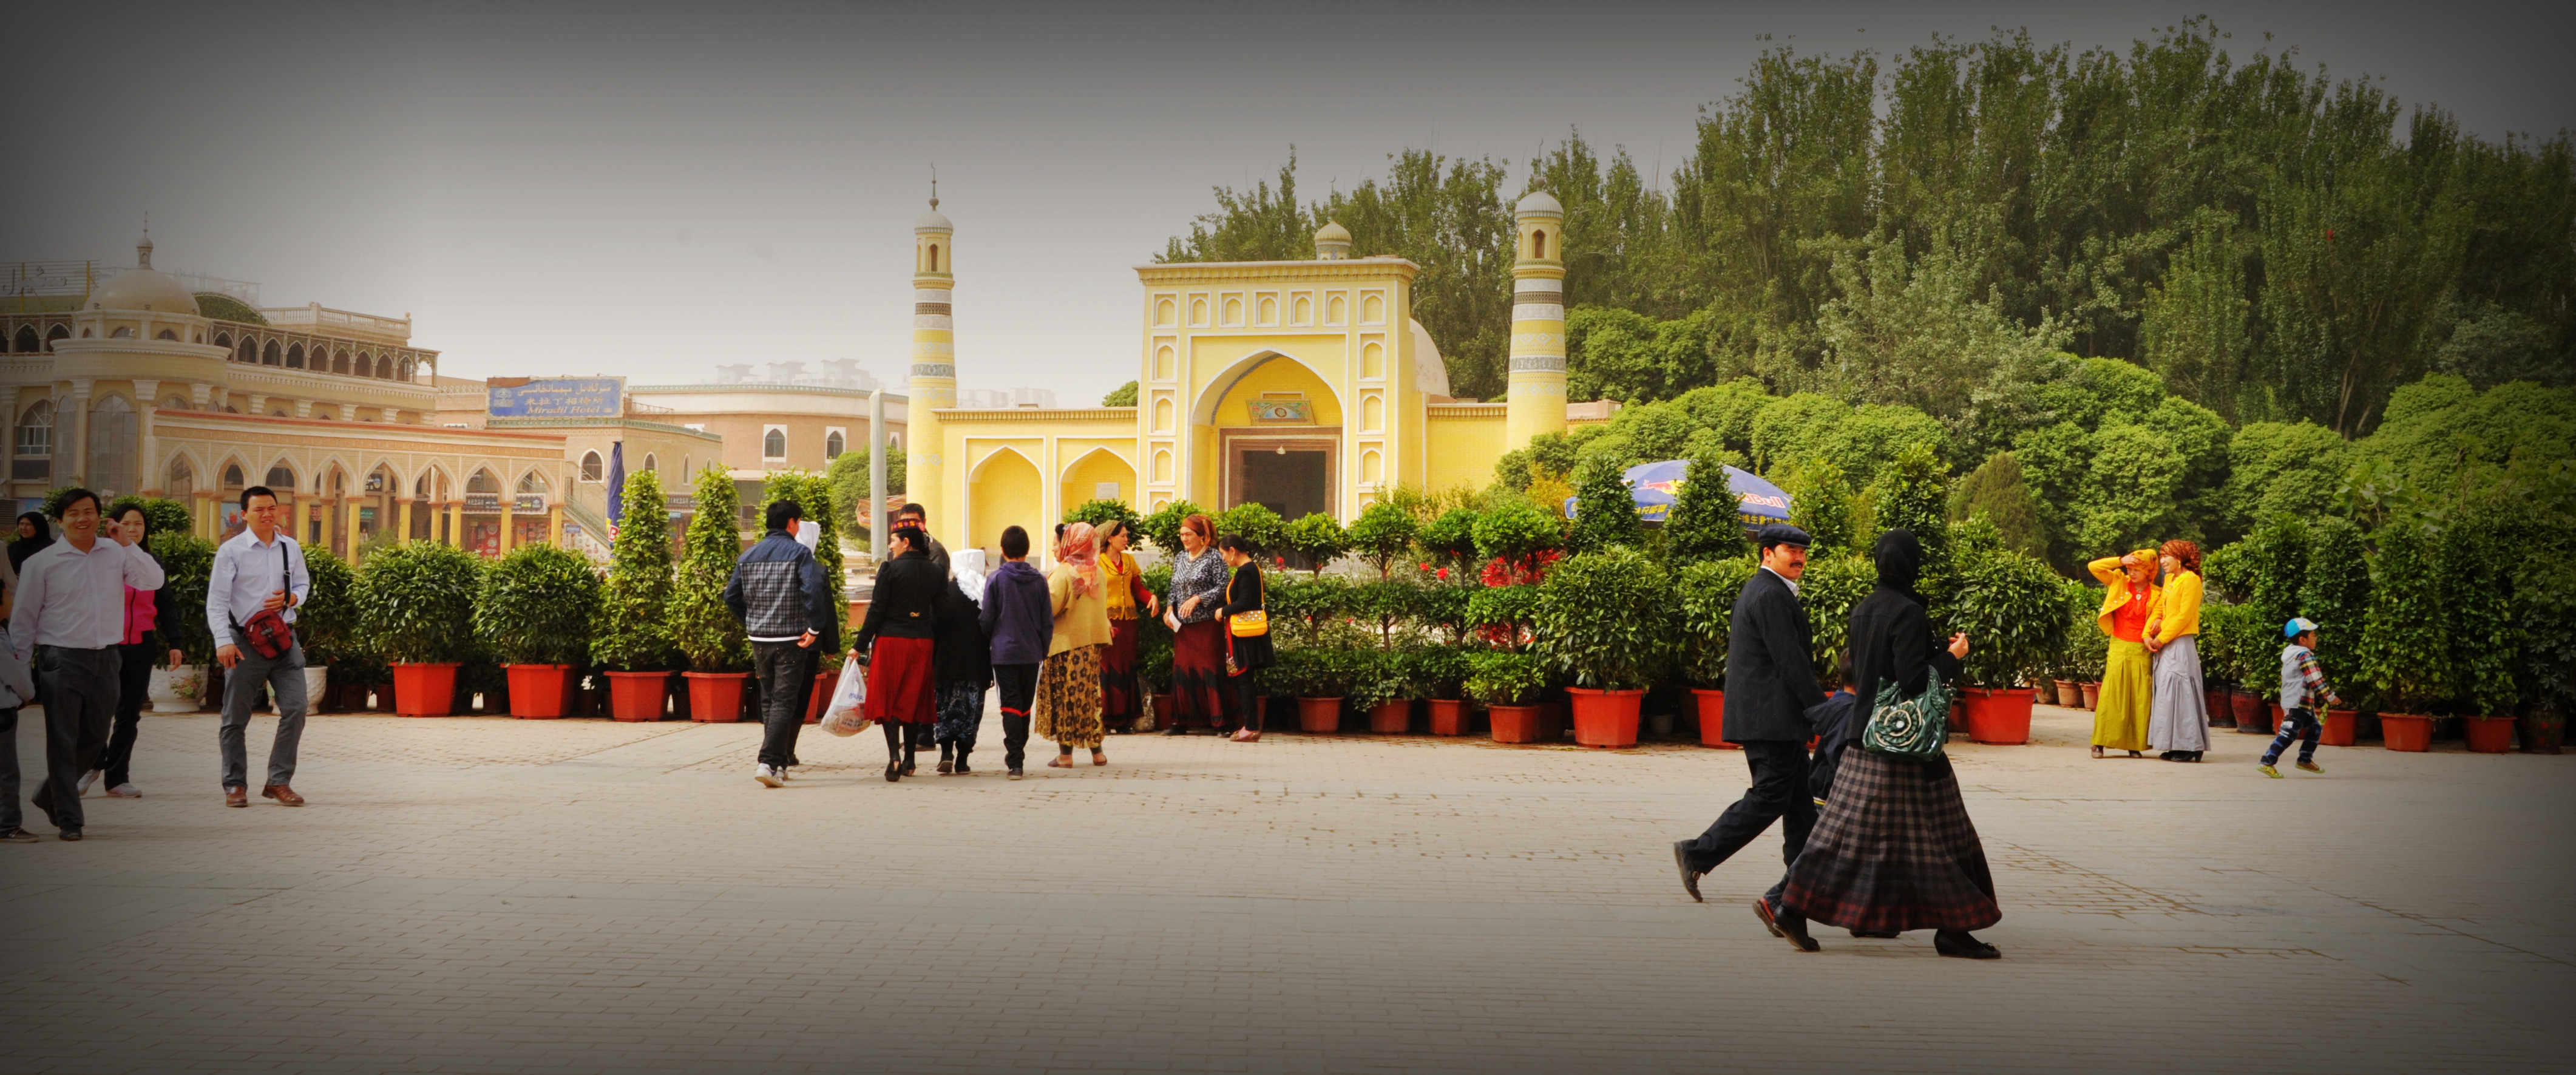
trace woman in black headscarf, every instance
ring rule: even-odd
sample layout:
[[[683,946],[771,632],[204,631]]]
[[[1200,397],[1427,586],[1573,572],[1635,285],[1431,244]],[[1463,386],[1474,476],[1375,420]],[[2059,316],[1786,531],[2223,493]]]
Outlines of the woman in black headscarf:
[[[1933,673],[1954,682],[1969,647],[1965,634],[1953,635],[1945,649],[1938,647],[1922,599],[1914,590],[1923,557],[1916,535],[1901,529],[1883,533],[1875,548],[1879,584],[1852,612],[1848,637],[1853,657],[1852,684],[1861,702],[1841,743],[1829,745],[1836,774],[1816,827],[1791,870],[1782,904],[1799,915],[1866,935],[1888,935],[1931,927],[1941,955],[1991,960],[2001,953],[1969,933],[2000,921],[1991,874],[1946,755],[1923,759],[1852,749],[1883,684],[1911,698],[1928,688]]]
[[[6,571],[0,577],[0,596],[9,599],[0,603],[0,618],[5,618],[18,586],[18,573],[25,560],[54,542],[49,522],[41,512],[27,512],[19,517],[15,537],[7,546]]]

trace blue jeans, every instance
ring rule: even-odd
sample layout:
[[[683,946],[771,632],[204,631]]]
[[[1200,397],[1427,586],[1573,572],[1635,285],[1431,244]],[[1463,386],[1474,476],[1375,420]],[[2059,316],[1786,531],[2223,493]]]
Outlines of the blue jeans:
[[[2278,733],[2262,759],[2263,765],[2275,764],[2295,738],[2301,743],[2298,758],[2300,763],[2311,763],[2321,734],[2321,725],[2313,710],[2304,706],[2285,711]]]

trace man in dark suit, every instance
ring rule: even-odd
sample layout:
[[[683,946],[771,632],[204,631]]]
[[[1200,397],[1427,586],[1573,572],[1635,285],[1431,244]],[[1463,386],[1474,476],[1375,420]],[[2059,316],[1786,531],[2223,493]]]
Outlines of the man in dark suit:
[[[1775,822],[1784,819],[1784,862],[1795,862],[1818,815],[1810,793],[1807,743],[1814,733],[1806,710],[1826,701],[1811,660],[1812,629],[1796,592],[1811,538],[1797,527],[1774,524],[1757,530],[1761,567],[1744,588],[1732,611],[1722,720],[1725,739],[1741,745],[1751,771],[1752,787],[1699,837],[1673,845],[1684,888],[1698,901],[1698,879],[1733,855]],[[1797,916],[1781,915],[1768,897],[1758,897],[1754,908],[1766,927],[1806,952],[1818,948]]]

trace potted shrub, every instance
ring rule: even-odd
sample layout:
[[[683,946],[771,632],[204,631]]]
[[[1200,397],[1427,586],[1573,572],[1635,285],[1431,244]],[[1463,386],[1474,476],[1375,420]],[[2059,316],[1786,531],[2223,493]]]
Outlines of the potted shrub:
[[[2432,544],[2421,525],[2410,521],[2390,524],[2378,531],[2379,551],[2371,566],[2373,586],[2363,628],[2360,679],[2380,703],[2382,731],[2387,749],[2410,752],[2428,750],[2433,722],[2428,710],[2431,702],[2451,695],[2453,683],[2443,631],[2443,580],[2435,575]]]
[[[1381,502],[1366,507],[1349,529],[1346,536],[1349,550],[1355,552],[1376,571],[1381,580],[1388,578],[1394,565],[1405,558],[1412,548],[1418,535],[1418,527],[1412,515],[1397,505]]]
[[[1491,739],[1503,743],[1529,743],[1542,741],[1546,728],[1537,703],[1548,684],[1547,666],[1537,655],[1503,649],[1474,653],[1469,662],[1471,673],[1464,683],[1466,693],[1489,709]]]
[[[2564,714],[2576,700],[2576,565],[2552,557],[2526,562],[2514,588],[2514,620],[2522,635],[2517,677],[2526,701],[2517,718],[2517,734],[2524,752],[2556,755],[2562,751]]]
[[[1737,745],[1723,740],[1724,677],[1733,607],[1758,566],[1749,555],[1702,561],[1684,566],[1678,575],[1680,671],[1692,689],[1702,745],[1736,750]]]
[[[1220,534],[1240,535],[1260,553],[1274,556],[1282,549],[1288,524],[1275,511],[1258,502],[1247,502],[1226,511],[1214,518]]]
[[[737,530],[738,500],[730,473],[719,467],[702,471],[695,484],[695,513],[685,532],[685,558],[679,567],[668,615],[672,638],[689,666],[684,674],[689,694],[691,719],[701,722],[738,722],[743,715],[751,652],[743,625],[727,605],[723,595],[743,547]]]
[[[2444,640],[2454,677],[2454,698],[2461,706],[2464,737],[2470,752],[2501,754],[2512,750],[2515,712],[2521,700],[2514,673],[2519,639],[2512,618],[2511,580],[2507,573],[2514,550],[2495,540],[2496,524],[2463,520],[2443,531],[2437,552],[2444,611]]]
[[[1544,571],[1546,555],[1559,547],[1563,539],[1563,526],[1559,519],[1526,500],[1513,498],[1480,515],[1471,533],[1479,556],[1488,562],[1489,583],[1495,585],[1535,582]]]
[[[1419,529],[1415,537],[1417,546],[1426,558],[1439,569],[1464,572],[1477,560],[1475,529],[1480,516],[1472,509],[1461,507],[1447,511]]]
[[[1422,602],[1421,593],[1425,588],[1410,581],[1390,579],[1363,583],[1353,588],[1348,611],[1361,625],[1375,630],[1380,648],[1392,648],[1396,643],[1395,630],[1415,619]]]
[[[358,641],[353,602],[357,576],[349,564],[322,547],[306,546],[304,551],[310,586],[305,602],[297,608],[296,631],[305,653],[306,666],[304,670],[309,711],[321,711],[329,707],[332,669]]]
[[[1608,545],[1561,561],[1542,583],[1535,630],[1544,654],[1569,681],[1576,740],[1583,745],[1611,747],[1635,746],[1644,690],[1670,661],[1676,635],[1668,578],[1660,566],[1635,548]]]
[[[2070,614],[2056,575],[2044,563],[2020,553],[1979,543],[1958,550],[1947,607],[1950,630],[1967,633],[1972,645],[1963,665],[1964,695],[1970,739],[1980,743],[2016,745],[2028,742],[2034,692],[2020,682],[2038,677],[2052,656],[2066,648]]]
[[[1353,685],[1347,699],[1353,711],[1367,711],[1370,732],[1380,734],[1402,734],[1410,732],[1413,696],[1416,692],[1412,655],[1407,651],[1381,649],[1355,651]]]
[[[611,566],[602,594],[600,626],[591,638],[591,662],[605,669],[611,688],[611,716],[620,721],[652,721],[661,719],[675,651],[666,622],[673,584],[665,502],[654,471],[643,470],[628,476],[623,504],[624,522],[613,543]]]
[[[1460,736],[1468,733],[1471,719],[1464,693],[1464,684],[1473,671],[1468,651],[1459,645],[1427,646],[1414,653],[1416,683],[1428,700],[1430,734],[1437,736]]]
[[[1274,689],[1285,691],[1296,699],[1301,732],[1326,735],[1338,731],[1342,704],[1352,691],[1356,670],[1355,651],[1332,646],[1310,646],[1280,651],[1270,675]]]
[[[392,664],[397,714],[408,716],[447,716],[453,711],[458,667],[473,646],[470,626],[483,568],[479,558],[457,547],[413,541],[371,555],[358,573],[354,604],[359,626],[379,654]]]
[[[147,686],[154,713],[194,713],[208,696],[208,670],[215,647],[203,610],[216,546],[187,532],[184,528],[166,532],[155,530],[149,539],[151,550],[165,570],[165,587],[170,588],[179,611],[173,622],[157,624],[163,648],[181,650],[183,664],[177,670],[156,665]]]
[[[1316,511],[1286,526],[1282,539],[1285,551],[1298,557],[1310,574],[1319,575],[1334,560],[1350,549],[1350,539],[1338,522],[1328,514]]]
[[[586,556],[545,544],[518,547],[486,571],[474,618],[474,634],[504,669],[512,715],[525,719],[555,719],[571,714],[580,665],[588,654],[592,629],[599,617],[600,582]]]
[[[1178,498],[1140,520],[1137,528],[1139,533],[1167,558],[1177,555],[1184,550],[1180,538],[1181,525],[1190,515],[1202,513],[1203,509],[1188,500]]]

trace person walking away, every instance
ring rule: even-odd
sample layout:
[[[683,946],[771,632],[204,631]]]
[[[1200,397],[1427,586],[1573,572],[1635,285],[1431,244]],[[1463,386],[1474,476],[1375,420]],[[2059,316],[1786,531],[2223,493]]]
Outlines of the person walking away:
[[[2145,634],[2145,646],[2153,657],[2154,688],[2148,735],[2149,748],[2159,750],[2164,761],[2199,762],[2208,747],[2208,723],[2202,668],[2195,645],[2202,599],[2201,552],[2194,542],[2173,539],[2160,546],[2161,562],[2167,581]]]
[[[958,552],[949,583],[940,591],[934,655],[937,715],[932,735],[941,752],[937,772],[942,775],[970,775],[968,757],[974,748],[988,690],[992,682],[991,641],[982,628],[978,600],[982,594],[981,548]]]
[[[1141,568],[1128,550],[1134,534],[1125,522],[1113,519],[1098,526],[1101,548],[1099,566],[1111,636],[1102,654],[1103,728],[1123,732],[1131,730],[1142,710],[1136,672],[1137,635],[1140,611],[1147,615],[1159,615],[1159,600],[1143,584]]]
[[[103,752],[120,688],[120,657],[116,649],[124,634],[126,588],[156,589],[165,582],[161,567],[120,534],[102,535],[99,498],[88,490],[75,488],[60,495],[54,513],[64,530],[63,537],[21,564],[21,588],[9,627],[15,659],[31,665],[33,684],[45,712],[47,775],[32,800],[55,824],[62,840],[81,840],[86,819],[76,784]]]
[[[2295,738],[2301,744],[2296,768],[2319,775],[2324,770],[2313,761],[2321,733],[2318,702],[2339,703],[2340,697],[2328,689],[2323,671],[2314,652],[2319,625],[2300,616],[2286,622],[2283,632],[2287,641],[2280,658],[2281,696],[2284,717],[2279,730],[2257,768],[2269,778],[2281,778],[2275,764]]]
[[[0,645],[0,842],[33,843],[39,838],[23,828],[23,815],[19,797],[22,777],[17,738],[18,713],[23,706],[34,701],[36,693],[26,662],[18,658],[14,646]]]
[[[1052,643],[1053,625],[1048,580],[1025,561],[1030,548],[1030,536],[1023,527],[1007,526],[998,539],[1004,562],[986,582],[978,623],[991,641],[991,663],[999,695],[998,703],[1004,727],[1005,765],[1009,780],[1023,779],[1024,752],[1031,728],[1033,702],[1040,671]]]
[[[840,600],[840,564],[823,564],[819,558],[820,524],[810,519],[801,519],[790,528],[798,544],[816,557],[824,582],[824,591],[818,596],[824,611],[815,644],[803,650],[803,666],[797,684],[796,712],[800,714],[814,713],[812,695],[817,689],[819,662],[825,654],[840,652],[842,624],[846,609]],[[793,780],[793,769],[802,763],[791,748],[782,776]]]
[[[110,736],[99,767],[82,777],[80,792],[85,795],[93,784],[104,778],[109,797],[141,798],[141,791],[131,783],[130,764],[139,734],[139,717],[148,695],[149,675],[166,654],[167,667],[176,670],[184,657],[180,650],[160,644],[160,632],[176,621],[176,597],[167,585],[150,590],[127,588],[125,629],[120,645],[120,691]],[[139,505],[128,504],[108,525],[123,527],[134,549],[160,563],[149,551],[149,517]]]
[[[215,658],[228,670],[218,740],[226,807],[248,806],[245,732],[263,688],[269,692],[277,720],[262,796],[291,807],[306,804],[290,787],[307,710],[304,653],[297,639],[278,657],[261,656],[243,626],[264,611],[275,612],[291,626],[309,595],[311,583],[299,541],[281,530],[282,510],[272,489],[253,485],[240,495],[246,529],[219,546],[210,574],[206,612],[211,636],[220,642]]]
[[[813,676],[811,658],[832,618],[830,592],[812,552],[794,536],[803,511],[793,499],[781,499],[766,506],[764,537],[741,554],[722,594],[728,609],[742,622],[752,647],[762,713],[763,735],[753,778],[767,788],[782,787],[792,766]]]
[[[890,528],[890,558],[878,571],[866,618],[854,642],[852,654],[867,666],[865,716],[882,726],[890,758],[884,779],[892,783],[915,771],[915,753],[928,742],[937,717],[935,681],[940,592],[950,586],[944,572],[931,562],[931,541],[925,528],[906,518]]]
[[[2087,568],[2105,586],[2104,601],[2096,621],[2110,640],[2102,684],[2097,699],[2091,754],[2100,759],[2107,750],[2125,750],[2133,758],[2148,746],[2147,728],[2152,705],[2153,679],[2151,659],[2145,644],[2145,631],[2163,595],[2155,580],[2156,564],[2154,550],[2140,549],[2118,557],[2093,560]]]
[[[1064,527],[1056,551],[1056,562],[1047,574],[1053,626],[1049,650],[1040,678],[1034,716],[1036,734],[1059,744],[1059,756],[1048,763],[1049,767],[1073,768],[1072,750],[1089,748],[1094,766],[1109,764],[1102,750],[1100,658],[1110,634],[1098,557],[1096,532],[1090,524],[1077,522]]]
[[[1158,714],[1165,735],[1185,735],[1192,724],[1203,723],[1222,732],[1230,680],[1225,673],[1226,636],[1219,614],[1230,577],[1223,555],[1214,546],[1216,534],[1213,522],[1206,514],[1192,514],[1180,526],[1181,553],[1174,558],[1167,602],[1168,620],[1174,631],[1173,686],[1174,712],[1168,720]]]
[[[1812,665],[1810,623],[1798,599],[1797,584],[1805,566],[1809,535],[1797,527],[1772,523],[1756,532],[1761,568],[1746,585],[1731,613],[1722,727],[1724,739],[1741,745],[1754,784],[1696,839],[1676,842],[1674,851],[1685,889],[1699,901],[1698,879],[1737,852],[1777,821],[1783,823],[1783,862],[1795,863],[1816,817],[1808,787],[1808,741],[1813,733],[1805,712],[1826,700]],[[1771,901],[1757,897],[1753,906],[1767,927],[1779,928]],[[1815,947],[1802,930],[1784,929],[1783,934],[1808,951]]]
[[[1227,535],[1218,542],[1225,562],[1232,569],[1222,613],[1227,630],[1227,672],[1235,688],[1239,726],[1231,740],[1239,742],[1258,742],[1263,730],[1262,702],[1254,673],[1275,663],[1274,643],[1267,633],[1266,586],[1249,542],[1238,535]],[[1259,633],[1246,634],[1237,624],[1260,623]]]
[[[1782,927],[1811,920],[1845,928],[1857,936],[1884,937],[1920,928],[1935,928],[1935,949],[1944,957],[1998,959],[2001,951],[1971,934],[2000,920],[1991,873],[1945,752],[1925,759],[1864,749],[1842,751],[1832,787],[1802,854],[1793,862],[1781,906]],[[1879,584],[1853,611],[1849,627],[1855,694],[1874,710],[1883,689],[1914,699],[1931,687],[1933,676],[1954,680],[1969,649],[1968,637],[1956,633],[1940,648],[1914,584],[1920,573],[1921,544],[1909,530],[1884,533],[1874,548]],[[1852,735],[1866,728],[1867,709],[1854,708]]]

